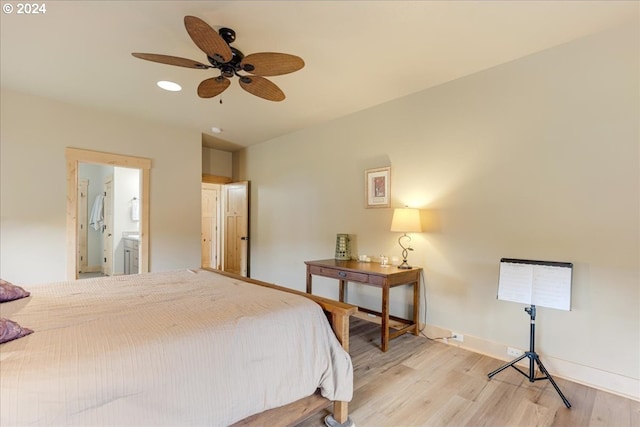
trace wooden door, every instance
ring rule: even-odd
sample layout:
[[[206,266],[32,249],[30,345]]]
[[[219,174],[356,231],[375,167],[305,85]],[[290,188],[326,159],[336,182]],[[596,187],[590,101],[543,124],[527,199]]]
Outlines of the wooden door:
[[[214,184],[203,183],[201,191],[201,245],[202,267],[207,267],[220,269],[219,254],[218,220],[219,202],[220,185]]]
[[[88,234],[88,187],[89,183],[87,179],[79,179],[78,182],[77,198],[78,208],[77,231],[77,256],[76,265],[79,273],[86,272],[88,265],[88,247],[87,242]]]
[[[103,237],[103,259],[102,270],[103,274],[110,276],[113,275],[113,228],[114,224],[113,217],[113,175],[105,180],[104,187],[103,218],[104,216]]]
[[[247,181],[223,185],[224,197],[224,251],[223,270],[249,277],[249,203],[248,195],[249,183]]]

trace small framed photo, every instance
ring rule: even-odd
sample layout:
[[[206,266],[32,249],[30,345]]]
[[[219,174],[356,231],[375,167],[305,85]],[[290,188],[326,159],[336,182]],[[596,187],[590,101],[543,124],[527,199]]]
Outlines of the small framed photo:
[[[366,208],[386,208],[390,207],[390,190],[391,186],[390,177],[391,168],[389,167],[370,169],[365,171],[365,192]]]

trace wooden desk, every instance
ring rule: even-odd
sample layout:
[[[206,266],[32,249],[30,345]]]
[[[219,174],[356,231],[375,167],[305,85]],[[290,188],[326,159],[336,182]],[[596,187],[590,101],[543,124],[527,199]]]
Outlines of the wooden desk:
[[[419,284],[420,273],[422,269],[417,267],[407,270],[402,270],[394,266],[383,267],[378,263],[367,263],[356,261],[340,261],[333,259],[312,261],[305,261],[307,268],[306,293],[312,294],[312,275],[339,279],[339,300],[344,303],[346,286],[348,282],[355,282],[380,288],[382,289],[382,300],[380,312],[360,307],[359,310],[367,313],[374,314],[381,317],[381,350],[387,352],[389,340],[411,331],[415,335],[419,334],[420,293]],[[391,288],[404,285],[413,285],[413,315],[411,320],[389,315],[389,292]],[[390,319],[406,325],[390,332]]]

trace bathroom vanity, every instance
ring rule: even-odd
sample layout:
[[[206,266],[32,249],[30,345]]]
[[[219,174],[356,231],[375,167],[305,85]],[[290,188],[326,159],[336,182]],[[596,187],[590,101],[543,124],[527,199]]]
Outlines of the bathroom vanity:
[[[140,241],[139,234],[132,234],[123,236],[124,248],[124,274],[139,274],[139,245]]]

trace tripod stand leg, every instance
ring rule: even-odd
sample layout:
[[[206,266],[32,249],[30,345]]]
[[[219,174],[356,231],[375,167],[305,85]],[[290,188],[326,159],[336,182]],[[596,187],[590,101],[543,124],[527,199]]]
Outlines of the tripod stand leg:
[[[530,350],[519,357],[488,374],[489,380],[498,373],[511,366],[520,373],[528,378],[530,382],[547,379],[551,382],[553,386],[563,401],[566,407],[570,409],[571,405],[540,360],[539,357],[535,351],[535,322],[536,310],[535,305],[532,305],[524,310],[529,314],[531,319],[530,324]],[[529,357],[529,373],[527,374],[514,364],[516,363],[525,358],[525,357]],[[546,376],[538,378],[535,377],[534,360],[538,364],[540,371]]]
[[[540,370],[551,383],[563,401],[566,407],[569,408],[571,407],[571,404],[561,391],[560,389],[552,377],[546,369],[539,358],[539,357],[536,353],[535,358],[535,360],[538,365],[540,369]]]
[[[528,356],[527,355],[526,353],[508,363],[493,371],[488,374],[488,377],[491,378],[500,372],[511,366],[515,365],[518,362]]]

